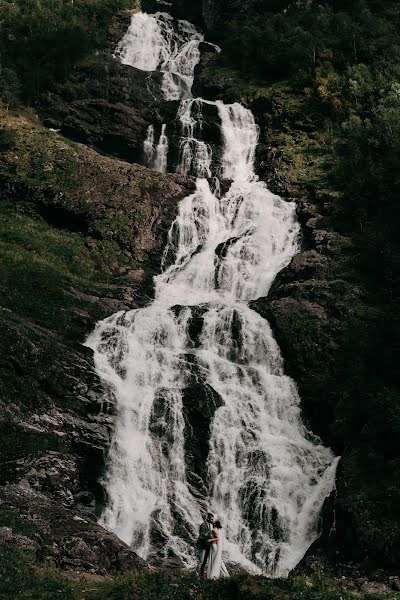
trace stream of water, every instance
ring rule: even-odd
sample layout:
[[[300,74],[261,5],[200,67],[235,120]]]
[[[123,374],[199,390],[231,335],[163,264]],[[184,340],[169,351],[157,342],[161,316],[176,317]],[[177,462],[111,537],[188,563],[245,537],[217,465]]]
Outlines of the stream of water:
[[[324,501],[334,487],[337,457],[307,430],[301,420],[300,401],[295,383],[284,373],[282,356],[268,323],[248,306],[249,301],[266,295],[278,272],[286,266],[299,248],[299,229],[294,204],[273,195],[254,173],[254,161],[259,132],[251,111],[237,103],[229,105],[191,98],[190,90],[203,36],[189,23],[173,20],[166,14],[148,15],[141,13],[133,15],[131,26],[115,52],[124,63],[148,71],[160,69],[164,72],[163,88],[166,100],[181,100],[177,117],[182,131],[178,172],[197,174],[196,191],[180,202],[177,217],[170,230],[164,271],[155,278],[155,299],[147,308],[118,313],[99,323],[86,344],[93,349],[96,369],[103,381],[113,389],[119,407],[105,484],[109,499],[100,523],[126,541],[142,557],[151,560],[161,542],[166,556],[176,556],[188,567],[193,567],[197,556],[193,545],[206,503],[223,520],[226,540],[226,560],[240,564],[249,570],[275,576],[285,575],[295,566],[318,535],[319,516]],[[206,471],[209,496],[201,501],[187,479],[183,397],[196,363],[196,377],[221,399],[212,420]],[[212,104],[218,112],[223,142],[220,177],[232,183],[222,196],[210,185],[213,160],[212,150],[201,138],[203,104]],[[154,130],[148,129],[147,146],[154,169],[166,171],[166,159],[155,161],[161,150],[154,147]],[[202,310],[202,326],[196,345],[189,335],[194,309]],[[159,146],[168,147],[164,126]]]

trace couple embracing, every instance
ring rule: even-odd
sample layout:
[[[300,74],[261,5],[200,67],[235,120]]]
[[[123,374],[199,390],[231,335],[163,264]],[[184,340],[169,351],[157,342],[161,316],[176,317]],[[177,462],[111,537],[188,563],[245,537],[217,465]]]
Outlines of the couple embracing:
[[[221,577],[228,577],[229,574],[222,559],[223,542],[222,527],[221,522],[215,519],[214,514],[208,513],[199,529],[199,536],[196,544],[199,551],[199,561],[197,571],[198,576],[205,576],[209,579],[215,579]]]

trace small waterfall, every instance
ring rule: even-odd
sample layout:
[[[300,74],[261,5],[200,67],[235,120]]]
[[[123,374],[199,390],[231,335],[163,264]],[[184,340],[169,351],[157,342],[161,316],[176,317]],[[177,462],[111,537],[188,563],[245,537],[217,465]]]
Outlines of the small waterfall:
[[[191,97],[194,69],[200,58],[199,45],[204,38],[193,25],[185,21],[179,20],[177,30],[173,29],[173,19],[167,13],[158,13],[152,16],[142,13],[136,13],[132,17],[129,29],[117,47],[115,54],[123,63],[147,71],[159,69],[163,72],[163,80],[162,89],[165,99],[169,101],[182,99],[178,112],[182,133],[178,170],[182,174],[203,177],[211,177],[212,148],[202,140],[195,137],[195,129],[200,135],[202,123],[201,103]],[[148,129],[144,147],[144,153],[146,165],[160,172],[165,172],[167,167],[166,154],[168,147],[168,140],[163,134],[165,130],[164,124],[158,147],[154,149],[154,130]],[[191,114],[195,107],[196,117]]]
[[[150,168],[154,168],[155,152],[155,134],[153,125],[149,125],[143,147],[145,165]]]
[[[162,173],[165,173],[167,169],[168,142],[166,134],[166,125],[163,123],[160,136],[158,144],[156,148],[155,156],[154,169]]]
[[[220,117],[225,149],[225,153],[222,176],[226,179],[237,181],[244,181],[254,178],[254,170],[253,166],[258,139],[258,130],[251,112],[238,103],[231,105],[226,105],[220,101],[216,102]]]
[[[177,171],[182,174],[187,175],[194,175],[198,177],[211,177],[212,150],[210,146],[200,139],[195,137],[195,133],[200,136],[202,131],[202,108],[203,100],[190,98],[182,100],[178,112],[178,118],[181,124],[181,138],[179,151],[180,153]],[[196,108],[196,117],[193,116],[193,109]]]
[[[132,15],[130,27],[127,32],[117,46],[114,56],[119,58],[122,64],[129,65],[145,71],[153,71],[157,69],[161,61],[164,54],[168,52],[168,35],[164,35],[164,29],[164,24],[162,20],[163,15],[152,16],[145,13],[136,13]],[[168,27],[165,31],[168,32]]]
[[[143,145],[144,159],[146,166],[161,173],[165,173],[167,169],[168,150],[169,144],[166,132],[166,124],[163,124],[162,126],[158,144],[155,147],[155,137],[154,126],[150,125],[147,130],[146,138]]]
[[[182,98],[178,114],[182,129],[180,172],[198,174],[195,192],[180,202],[177,216],[170,230],[164,271],[155,278],[155,300],[146,308],[118,313],[99,323],[86,344],[93,349],[97,373],[114,392],[119,406],[106,481],[108,503],[100,522],[132,546],[137,553],[148,560],[176,555],[189,568],[196,563],[194,544],[203,505],[188,480],[185,439],[184,394],[193,379],[194,364],[196,381],[214,392],[220,400],[211,423],[205,483],[208,488],[208,504],[225,521],[227,559],[243,565],[248,570],[284,577],[298,562],[318,535],[318,521],[323,502],[334,486],[337,460],[302,424],[299,398],[295,383],[284,374],[282,357],[268,323],[247,306],[249,301],[266,295],[278,272],[286,266],[298,249],[299,224],[296,220],[295,205],[272,194],[253,172],[258,130],[252,113],[241,105]],[[149,64],[154,65],[166,47],[175,49],[171,18],[161,14],[134,16],[129,34],[136,44],[142,39],[149,49]],[[232,181],[229,190],[221,196],[218,179],[213,192],[207,179],[213,171],[211,151],[201,146],[202,108],[207,104],[217,108],[223,137],[222,176]],[[164,169],[168,144],[164,125],[158,146],[154,149],[154,128],[147,131],[146,148],[158,165]],[[145,64],[144,48],[129,49],[126,35],[119,48],[120,57],[135,56],[136,64]],[[202,311],[201,328],[195,345],[189,333],[197,306]],[[178,37],[187,34],[185,56],[192,56],[188,50],[192,26],[179,24]],[[185,60],[173,64],[188,78]],[[199,34],[195,33],[193,42],[198,43]],[[138,31],[141,22],[147,31]],[[163,64],[169,63],[164,52]]]
[[[200,59],[199,45],[205,38],[189,21],[177,20],[177,28],[174,29],[172,17],[166,13],[159,12],[154,15],[148,15],[144,13],[136,13],[132,15],[130,27],[118,45],[114,55],[123,63],[147,71],[154,71],[159,68],[163,74],[163,83],[162,88],[165,98],[170,101],[190,96],[193,79],[194,68]]]

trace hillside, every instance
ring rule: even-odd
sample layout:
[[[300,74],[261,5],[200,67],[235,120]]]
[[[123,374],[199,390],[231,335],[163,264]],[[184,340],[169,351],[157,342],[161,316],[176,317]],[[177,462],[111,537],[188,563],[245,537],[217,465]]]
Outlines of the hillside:
[[[177,571],[176,557],[159,559],[157,575],[114,534],[96,524],[105,504],[104,475],[117,412],[113,393],[96,374],[91,351],[82,344],[98,321],[116,312],[147,306],[154,294],[152,277],[159,273],[169,228],[176,217],[179,201],[194,191],[194,177],[173,173],[178,154],[179,136],[175,129],[170,141],[172,160],[165,174],[143,167],[143,141],[150,125],[174,127],[177,102],[165,103],[160,90],[161,72],[147,73],[120,63],[112,55],[137,6],[128,0],[24,3],[0,0],[0,93],[1,331],[0,504],[1,594],[6,598],[170,598],[307,599],[396,598],[399,587],[400,538],[399,372],[396,357],[399,335],[399,250],[397,201],[399,189],[399,6],[393,1],[304,3],[221,0],[196,6],[184,0],[168,3],[142,0],[143,11],[163,10],[196,23],[222,48],[221,54],[205,43],[195,73],[193,94],[212,101],[239,102],[252,111],[260,131],[255,171],[274,193],[295,204],[302,232],[300,251],[277,277],[268,296],[251,301],[250,307],[269,321],[281,349],[287,373],[297,382],[305,424],[340,458],[336,491],[324,502],[322,534],[288,580],[268,580],[241,574],[225,582],[200,582]],[[202,426],[190,442],[191,469],[201,477],[202,438],[209,436],[211,407],[202,399],[195,417]],[[211,109],[205,113],[205,130],[217,161],[222,150],[214,132],[216,118]]]

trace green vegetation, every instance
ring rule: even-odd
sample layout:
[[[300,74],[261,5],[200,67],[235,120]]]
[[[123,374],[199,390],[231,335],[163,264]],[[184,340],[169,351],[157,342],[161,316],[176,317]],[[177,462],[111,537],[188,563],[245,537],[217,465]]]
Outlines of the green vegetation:
[[[400,169],[400,7],[396,0],[304,2],[275,0],[254,2],[253,13],[226,12],[218,34],[224,52],[202,69],[202,77],[217,88],[226,101],[242,100],[252,107],[260,124],[264,143],[282,152],[278,170],[292,195],[310,186],[322,191],[340,190],[324,215],[335,229],[308,285],[291,286],[288,311],[274,314],[275,325],[287,333],[284,354],[297,367],[296,379],[302,383],[305,411],[326,439],[344,454],[338,502],[347,516],[340,523],[356,534],[360,557],[377,557],[393,565],[399,556],[400,503],[399,412],[400,268],[399,215]],[[126,283],[125,269],[144,265],[134,242],[146,217],[144,195],[163,195],[158,178],[139,176],[137,202],[127,213],[111,203],[116,192],[113,184],[107,201],[85,206],[84,199],[105,171],[81,170],[88,157],[73,144],[37,127],[34,131],[29,119],[0,128],[0,176],[3,194],[0,205],[1,242],[0,284],[2,291],[0,322],[2,374],[0,392],[5,410],[14,405],[29,414],[51,404],[79,411],[79,399],[65,396],[64,363],[72,364],[68,352],[97,319],[113,309],[98,306],[99,297],[117,298]],[[62,80],[72,99],[80,99],[83,83],[69,78],[74,65],[83,61],[95,80],[96,59],[93,51],[106,45],[107,30],[116,12],[132,6],[132,0],[0,0],[0,95],[6,108],[22,102],[39,106],[45,92]],[[125,599],[213,598],[245,600],[345,600],[383,597],[354,595],[331,580],[295,577],[282,581],[244,576],[217,582],[200,581],[178,573],[144,573],[111,581],[72,582],[44,568],[35,571],[33,557],[4,544],[0,551],[0,598]],[[0,427],[0,460],[5,462],[51,450],[65,452],[62,439],[50,433],[29,432],[6,420]],[[0,523],[29,536],[11,507],[1,506]],[[347,531],[338,532],[345,547]]]
[[[36,101],[43,92],[55,81],[64,80],[78,60],[91,51],[106,44],[108,28],[116,13],[121,10],[132,6],[132,0],[0,0],[0,96],[8,103],[12,103],[19,97],[30,103]]]
[[[51,600],[55,599],[66,600],[212,600],[216,598],[220,600],[345,600],[395,600],[398,595],[394,593],[378,594],[363,594],[351,592],[334,580],[327,578],[307,577],[292,577],[288,579],[274,580],[246,575],[238,576],[225,580],[214,581],[200,580],[190,574],[171,571],[144,572],[105,581],[88,577],[80,580],[63,577],[48,567],[34,568],[33,556],[4,543],[0,548],[0,593],[2,600]]]
[[[280,341],[296,378],[301,385],[306,412],[318,431],[344,455],[342,466],[345,484],[340,490],[342,506],[348,515],[347,526],[357,530],[360,554],[396,562],[400,520],[398,491],[400,479],[399,420],[400,372],[398,360],[400,333],[400,214],[398,207],[400,192],[400,60],[400,4],[392,0],[361,0],[300,3],[281,0],[274,2],[254,2],[250,12],[245,2],[237,11],[227,12],[219,30],[223,52],[202,69],[201,79],[213,89],[223,89],[224,98],[247,100],[255,113],[267,143],[283,152],[277,165],[285,181],[294,186],[294,195],[312,185],[319,192],[336,190],[340,193],[323,214],[340,234],[323,252],[325,260],[313,268],[312,278],[307,285],[291,286],[290,298],[300,301],[273,315],[278,332],[286,332]],[[311,300],[326,309],[327,320],[308,304]],[[347,544],[346,531],[340,531],[345,547],[351,548],[352,540]],[[329,348],[329,338],[332,350],[322,355],[319,348]]]
[[[73,586],[67,579],[63,578],[48,570],[41,573],[36,572],[33,567],[33,556],[29,553],[23,553],[16,548],[8,544],[2,544],[0,547],[0,597],[5,600],[23,600],[27,599],[31,600],[74,600],[85,597],[76,595],[76,586]]]
[[[249,14],[245,23],[231,15],[229,21],[221,29],[225,57],[244,72],[265,80],[275,80],[290,76],[298,81],[319,75],[328,77],[328,67],[332,67],[330,79],[341,85],[340,76],[354,65],[371,65],[373,74],[378,76],[380,70],[384,70],[383,79],[398,74],[398,61],[400,54],[400,47],[398,35],[398,3],[393,0],[379,0],[371,3],[361,0],[352,0],[345,3],[336,2],[312,3],[308,9],[302,3],[284,2],[270,3],[260,3],[259,14]]]
[[[88,292],[92,290],[104,280],[85,248],[83,235],[51,227],[40,217],[17,212],[12,205],[2,202],[0,206],[1,239],[0,248],[2,259],[0,274],[1,285],[6,291],[2,298],[3,315],[7,317],[11,313],[27,319],[33,319],[38,325],[53,328],[73,337],[77,334],[76,323],[71,318],[71,311],[77,304],[77,300],[71,293],[72,288]]]
[[[364,600],[395,599],[396,594],[371,594],[357,595],[339,586],[337,582],[328,578],[318,577],[298,577],[294,576],[287,579],[271,579],[246,575],[236,576],[226,580],[222,579],[216,581],[202,580],[195,578],[190,574],[166,571],[151,573],[142,573],[103,584],[97,591],[88,596],[88,600],[211,600],[215,598],[221,600],[352,600],[358,597]]]
[[[68,392],[64,363],[74,362],[73,348],[76,342],[81,343],[85,334],[92,326],[93,320],[104,317],[104,309],[90,301],[93,294],[100,296],[105,295],[115,288],[110,284],[103,271],[97,268],[95,249],[91,256],[82,234],[52,227],[28,206],[22,204],[19,211],[13,204],[3,200],[0,204],[0,252],[2,257],[0,269],[0,285],[3,291],[0,304],[0,324],[2,375],[0,379],[0,395],[3,407],[12,406],[17,402],[19,407],[29,415],[56,402],[65,408],[81,410],[80,402],[76,395]],[[62,438],[52,434],[27,431],[3,420],[0,426],[0,463],[49,450],[66,451]]]
[[[5,503],[0,505],[0,518],[1,526],[11,528],[14,533],[26,536],[26,537],[35,538],[40,531],[39,527],[32,520],[27,512],[20,508],[16,508]],[[11,548],[11,553],[15,552],[15,548]],[[0,548],[0,557],[2,556],[2,552]],[[7,548],[3,548],[4,551]]]

